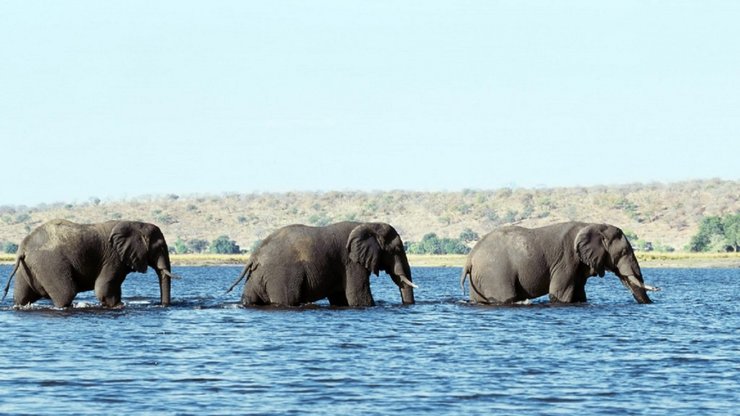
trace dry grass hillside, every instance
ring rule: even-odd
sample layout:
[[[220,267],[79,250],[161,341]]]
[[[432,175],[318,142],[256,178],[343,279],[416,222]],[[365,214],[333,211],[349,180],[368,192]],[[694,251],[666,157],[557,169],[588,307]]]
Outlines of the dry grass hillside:
[[[533,189],[466,190],[459,192],[321,192],[267,193],[181,196],[175,195],[141,197],[130,200],[100,201],[96,199],[80,204],[46,204],[32,207],[18,206],[0,206],[0,241],[19,243],[30,230],[49,219],[62,218],[77,222],[97,222],[112,219],[131,219],[152,222],[160,226],[171,245],[179,238],[185,241],[196,239],[212,240],[221,235],[227,235],[245,250],[277,228],[291,223],[322,224],[343,220],[382,221],[392,223],[407,242],[420,240],[424,234],[434,232],[440,237],[458,237],[464,229],[469,228],[482,235],[501,225],[514,223],[530,227],[570,220],[612,223],[658,246],[670,246],[681,251],[696,232],[703,216],[740,212],[740,181],[701,180],[666,184],[632,184],[620,186],[610,186]]]

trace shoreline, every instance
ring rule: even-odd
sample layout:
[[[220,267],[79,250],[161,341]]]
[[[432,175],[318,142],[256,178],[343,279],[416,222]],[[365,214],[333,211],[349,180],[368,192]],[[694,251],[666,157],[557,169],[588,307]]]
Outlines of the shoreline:
[[[740,253],[676,253],[638,252],[637,257],[641,267],[646,268],[740,268]],[[170,258],[173,266],[243,266],[249,258],[248,254],[221,255],[217,254],[172,254]],[[463,267],[466,259],[467,255],[417,255],[407,254],[411,267]],[[10,265],[14,263],[15,255],[7,254],[0,254],[0,264]]]

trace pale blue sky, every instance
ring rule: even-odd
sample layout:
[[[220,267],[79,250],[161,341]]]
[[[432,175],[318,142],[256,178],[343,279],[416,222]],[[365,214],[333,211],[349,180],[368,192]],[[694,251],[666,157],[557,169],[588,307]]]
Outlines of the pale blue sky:
[[[565,186],[740,177],[740,2],[734,1],[317,1],[1,1],[0,6],[0,163],[4,173],[0,205],[133,197],[144,194],[316,190],[430,190],[491,189],[506,186]]]

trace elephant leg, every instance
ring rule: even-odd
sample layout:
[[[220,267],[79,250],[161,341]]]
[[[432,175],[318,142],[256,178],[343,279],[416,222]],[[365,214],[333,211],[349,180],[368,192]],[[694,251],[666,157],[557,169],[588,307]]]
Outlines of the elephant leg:
[[[121,283],[114,279],[106,278],[96,278],[94,290],[97,298],[104,307],[114,307],[121,304]]]
[[[257,283],[258,277],[252,276],[246,283],[244,289],[241,300],[241,303],[246,306],[249,305],[264,305],[267,303],[263,298],[258,295],[257,290]]]
[[[15,278],[14,289],[13,294],[14,304],[23,306],[28,305],[42,298],[42,296],[38,293],[29,285],[27,276],[23,270],[19,270]]]
[[[122,295],[121,286],[125,278],[126,274],[119,271],[109,264],[105,264],[95,280],[94,285],[94,290],[96,297],[104,307],[114,307],[120,305]]]
[[[587,298],[585,290],[585,282],[583,283],[576,283],[574,289],[574,293],[573,302],[583,303],[587,302]]]
[[[499,273],[489,275],[485,274],[481,275],[477,274],[470,276],[470,297],[472,301],[479,303],[509,304],[523,299],[519,299],[516,288],[516,275],[510,278],[508,277],[508,273],[499,272]],[[497,279],[496,276],[506,276],[506,279]]]
[[[26,281],[30,283],[43,298],[50,298],[56,307],[69,307],[77,293],[77,285],[73,277],[73,270],[68,260],[55,252],[37,252],[27,254],[25,262],[30,269],[24,267],[22,271]],[[32,275],[29,280],[27,272]]]
[[[55,306],[60,308],[71,306],[73,300],[77,294],[76,285],[72,276],[72,272],[71,268],[59,269],[55,270],[47,267],[46,270],[42,270],[38,272],[38,276],[45,276],[45,278],[39,280]]]
[[[555,303],[571,303],[576,302],[576,293],[577,295],[575,280],[572,276],[553,276],[548,290],[550,302]],[[584,298],[585,296],[585,287],[584,289]]]
[[[297,306],[307,301],[303,295],[303,287],[305,283],[305,276],[302,270],[298,275],[296,272],[290,272],[290,274],[277,274],[266,277],[265,289],[269,303],[287,306]]]
[[[349,306],[349,303],[347,299],[345,294],[341,292],[338,292],[328,296],[328,300],[329,300],[331,306],[343,307],[344,306]]]
[[[370,285],[369,276],[361,278],[356,278],[348,277],[344,294],[347,302],[347,306],[374,306],[375,304],[370,289]]]

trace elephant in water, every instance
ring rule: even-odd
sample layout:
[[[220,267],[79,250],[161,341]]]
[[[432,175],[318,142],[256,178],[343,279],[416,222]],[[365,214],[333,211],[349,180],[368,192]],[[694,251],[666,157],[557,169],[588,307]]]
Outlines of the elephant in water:
[[[473,302],[504,304],[526,300],[549,294],[550,301],[563,303],[586,302],[585,284],[589,277],[597,275],[603,277],[606,271],[614,272],[639,303],[652,303],[645,290],[659,290],[644,284],[643,277],[633,250],[622,230],[612,225],[575,222],[566,222],[539,228],[530,229],[517,226],[502,227],[484,236],[476,245],[468,257],[460,280],[464,289],[464,280],[470,275],[470,297]]]
[[[172,274],[167,244],[161,230],[153,224],[129,221],[111,221],[94,224],[79,224],[64,220],[52,220],[38,227],[23,239],[18,251],[14,269],[5,287],[6,296],[13,275],[17,274],[14,290],[14,302],[17,306],[30,304],[42,298],[50,298],[56,307],[69,307],[78,292],[93,290],[103,306],[113,307],[121,303],[121,286],[126,276],[133,271],[144,273],[148,267],[154,268],[159,279],[162,306],[170,304]]]
[[[378,274],[380,270],[385,271],[399,288],[403,304],[414,304],[413,288],[417,286],[412,282],[410,268],[401,238],[393,227],[385,223],[342,222],[323,227],[314,227],[302,225],[291,225],[278,229],[264,240],[251,256],[238,279],[234,282],[227,292],[232,290],[246,275],[246,280],[241,301],[245,305],[256,305],[273,304],[291,306],[312,302],[325,298],[334,306],[372,306],[374,302],[370,289],[370,273]]]

